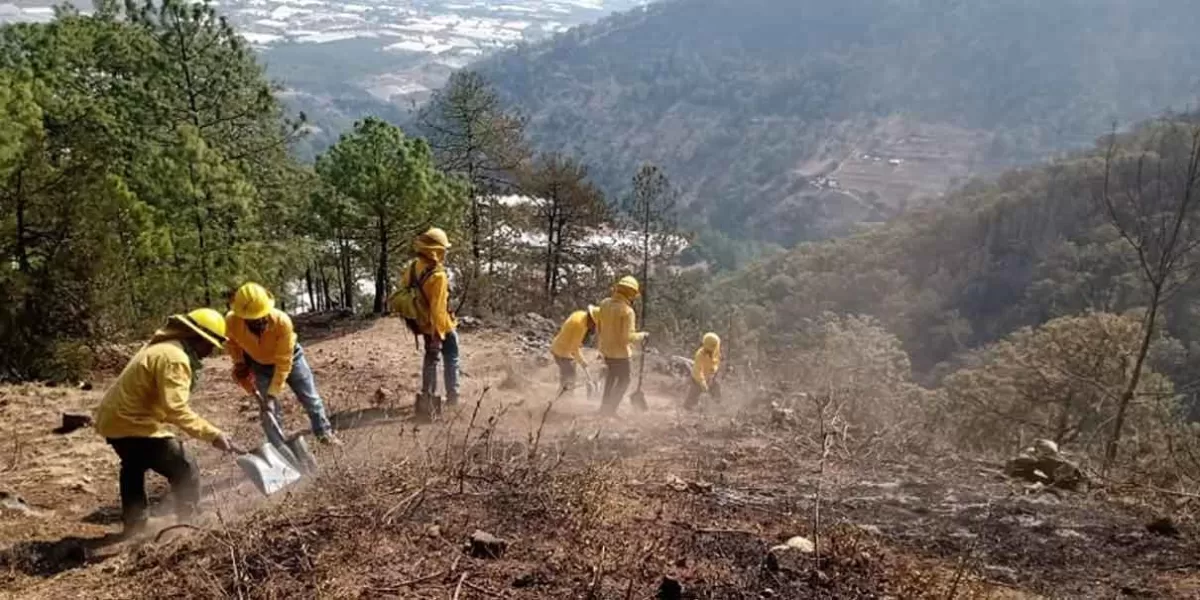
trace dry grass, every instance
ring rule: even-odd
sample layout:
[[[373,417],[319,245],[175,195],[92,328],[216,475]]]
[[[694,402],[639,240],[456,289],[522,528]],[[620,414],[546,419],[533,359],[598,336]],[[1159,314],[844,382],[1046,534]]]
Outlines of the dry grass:
[[[321,451],[322,475],[268,501],[218,495],[209,499],[215,511],[192,528],[175,529],[112,558],[89,556],[44,572],[30,572],[13,552],[0,552],[0,583],[30,598],[527,598],[644,599],[654,597],[665,575],[682,582],[685,598],[937,598],[1110,597],[1128,593],[1157,597],[1187,597],[1198,547],[1188,536],[1176,539],[1144,534],[1145,505],[1138,501],[1116,503],[1100,494],[1055,497],[1034,493],[999,478],[982,463],[915,444],[920,432],[897,430],[873,437],[836,423],[838,412],[799,402],[790,419],[774,419],[768,409],[736,398],[746,382],[726,381],[727,406],[704,415],[680,414],[662,393],[669,381],[648,380],[653,412],[612,422],[594,417],[595,405],[569,398],[550,403],[550,369],[526,374],[533,387],[513,392],[487,387],[507,377],[502,367],[474,378],[471,400],[437,424],[417,427],[393,410],[345,431],[345,451]],[[354,337],[342,347],[313,345],[329,396],[358,394],[366,405],[377,388],[406,389],[396,364],[349,360],[364,340]],[[767,568],[768,549],[797,535],[819,540],[819,551],[781,571]],[[474,558],[464,551],[464,543],[477,528],[510,540],[508,552],[500,559]],[[475,364],[507,364],[508,351],[475,337]],[[44,528],[34,540],[53,544],[73,530]],[[346,402],[341,410],[365,410]]]

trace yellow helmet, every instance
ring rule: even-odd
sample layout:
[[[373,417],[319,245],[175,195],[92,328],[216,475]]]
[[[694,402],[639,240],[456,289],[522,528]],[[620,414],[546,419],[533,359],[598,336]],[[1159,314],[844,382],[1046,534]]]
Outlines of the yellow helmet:
[[[445,231],[440,228],[432,227],[426,231],[417,238],[416,242],[419,246],[449,249],[451,246],[449,239]]]
[[[241,286],[235,293],[230,307],[237,317],[247,320],[254,320],[262,318],[268,315],[275,305],[274,296],[262,286],[256,283],[250,282]]]
[[[626,291],[633,297],[640,295],[640,286],[636,278],[632,276],[624,276],[617,282],[616,287],[617,289]]]
[[[183,315],[173,315],[171,319],[195,332],[218,349],[223,347],[227,341],[226,334],[226,321],[217,311],[207,308],[200,308]]]
[[[593,324],[599,323],[598,322],[599,309],[598,306],[592,305],[588,305],[586,308],[586,312],[589,318]]]
[[[717,334],[710,332],[709,333],[705,333],[702,339],[702,347],[709,351],[716,351],[720,346],[720,339]]]

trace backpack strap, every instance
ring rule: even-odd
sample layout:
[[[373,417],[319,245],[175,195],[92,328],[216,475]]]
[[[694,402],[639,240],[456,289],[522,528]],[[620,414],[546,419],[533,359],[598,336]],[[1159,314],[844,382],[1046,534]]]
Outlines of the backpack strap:
[[[442,264],[434,263],[418,275],[417,272],[417,260],[413,258],[410,268],[409,287],[418,292],[428,308],[430,303],[424,289],[424,285],[433,274],[442,268]],[[414,341],[419,350],[418,333],[415,323],[410,323],[410,328],[414,334]]]

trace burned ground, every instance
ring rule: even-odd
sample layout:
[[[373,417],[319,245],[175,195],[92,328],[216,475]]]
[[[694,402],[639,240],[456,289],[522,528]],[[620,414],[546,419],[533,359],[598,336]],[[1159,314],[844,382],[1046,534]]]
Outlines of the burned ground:
[[[1164,510],[1134,494],[1108,489],[1053,494],[1008,481],[993,463],[968,457],[897,452],[882,461],[833,450],[824,463],[804,426],[782,427],[733,399],[705,416],[681,413],[669,392],[677,386],[657,374],[647,380],[652,412],[606,421],[595,416],[596,405],[582,396],[552,402],[554,372],[537,351],[503,329],[464,335],[465,403],[440,424],[419,427],[408,419],[419,355],[395,321],[379,321],[341,329],[327,324],[320,340],[307,344],[319,384],[348,444],[343,449],[319,449],[322,475],[266,500],[256,497],[230,460],[191,443],[205,473],[207,515],[191,527],[170,528],[137,543],[116,543],[116,456],[88,429],[57,437],[51,433],[61,410],[86,410],[98,400],[103,380],[91,391],[14,386],[0,391],[0,421],[6,424],[0,488],[25,499],[29,510],[0,509],[0,584],[12,597],[361,598],[645,598],[658,596],[689,598],[1020,598],[1195,597],[1200,591],[1198,549],[1190,522],[1177,518],[1179,533],[1145,527]],[[196,408],[246,443],[259,437],[252,412],[227,376],[227,362],[209,367]],[[472,554],[466,542],[477,529],[507,540],[499,556]],[[772,548],[797,535],[815,542],[816,551],[767,560]],[[304,422],[297,405],[288,402],[288,423]]]

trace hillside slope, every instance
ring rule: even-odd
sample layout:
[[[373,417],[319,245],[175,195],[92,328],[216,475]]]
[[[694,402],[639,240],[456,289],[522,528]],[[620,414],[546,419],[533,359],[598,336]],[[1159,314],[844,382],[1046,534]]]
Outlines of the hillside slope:
[[[1144,118],[1172,105],[1183,106],[1198,92],[1192,74],[1200,65],[1199,15],[1188,0],[1161,0],[1147,5],[1126,0],[1084,0],[993,2],[977,0],[851,0],[833,3],[814,0],[674,0],[615,16],[596,25],[578,28],[544,44],[525,47],[484,61],[479,67],[514,105],[529,114],[531,139],[542,149],[569,151],[585,157],[609,192],[624,191],[637,164],[648,160],[663,164],[710,225],[726,232],[790,243],[842,233],[855,222],[885,218],[924,196],[935,195],[960,179],[1044,156],[1051,150],[1088,144],[1117,120]]]
[[[973,598],[1114,597],[1125,592],[1160,598],[1196,597],[1195,540],[1142,534],[1143,507],[1122,505],[1097,494],[1049,495],[1015,486],[982,463],[953,457],[849,456],[834,451],[819,472],[809,427],[772,424],[760,413],[680,414],[666,378],[655,372],[646,378],[652,411],[611,421],[595,417],[596,404],[581,397],[546,405],[553,396],[554,366],[534,367],[542,351],[530,352],[511,331],[472,332],[462,338],[470,402],[438,424],[418,426],[406,418],[420,354],[394,342],[404,334],[395,319],[303,332],[311,362],[347,446],[317,449],[322,474],[266,501],[256,496],[227,457],[189,441],[204,474],[206,515],[190,527],[165,530],[137,544],[114,544],[117,486],[115,457],[90,430],[52,436],[58,410],[92,407],[102,392],[0,386],[0,417],[15,424],[24,449],[0,470],[0,488],[26,498],[37,515],[0,510],[0,588],[15,598],[511,598],[654,598],[666,575],[685,588],[684,598]],[[195,405],[199,411],[246,442],[259,436],[252,412],[239,401],[224,359],[215,361]],[[802,556],[770,566],[768,549],[798,534],[820,541],[819,561]],[[495,559],[463,550],[463,542],[478,528],[510,540],[507,551]],[[518,369],[531,384],[485,386],[503,380],[505,367]],[[372,404],[375,389],[393,392],[394,410]],[[751,382],[729,379],[730,402],[737,402]],[[296,402],[287,400],[288,424],[303,422]],[[820,501],[820,538],[812,530],[813,499]]]
[[[949,359],[1002,338],[1023,327],[1039,325],[1055,318],[1094,311],[1121,313],[1145,307],[1147,297],[1134,254],[1111,225],[1095,195],[1104,174],[1104,146],[1034,167],[1009,171],[990,182],[975,182],[877,228],[840,239],[805,244],[713,282],[711,296],[697,301],[701,313],[736,308],[765,343],[786,347],[791,339],[826,311],[873,316],[902,340],[916,371],[935,379]],[[1200,280],[1193,278],[1173,293],[1159,317],[1166,335],[1156,368],[1183,384],[1192,381],[1200,356],[1200,331],[1193,316],[1200,293]],[[1134,155],[1181,157],[1189,148],[1178,136],[1200,136],[1195,117],[1178,117],[1175,124],[1159,121],[1140,125],[1119,138],[1122,151]]]

